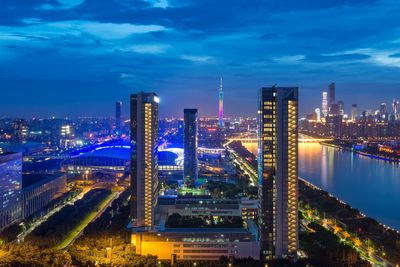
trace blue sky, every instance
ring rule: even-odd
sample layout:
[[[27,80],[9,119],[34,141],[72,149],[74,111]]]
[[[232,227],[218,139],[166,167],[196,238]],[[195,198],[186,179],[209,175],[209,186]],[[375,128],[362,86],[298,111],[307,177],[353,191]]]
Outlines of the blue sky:
[[[125,103],[125,116],[127,112],[129,94],[140,90],[157,92],[161,99],[161,116],[181,115],[183,108],[197,107],[203,115],[217,115],[217,92],[220,76],[224,77],[226,116],[255,115],[257,104],[257,88],[274,84],[300,87],[302,115],[320,106],[322,92],[332,80],[337,83],[337,100],[344,100],[347,111],[354,102],[362,109],[377,109],[381,101],[389,103],[400,96],[400,2],[391,0],[263,0],[231,0],[31,0],[2,0],[0,12],[0,116],[109,116],[113,114],[114,102],[122,99]]]

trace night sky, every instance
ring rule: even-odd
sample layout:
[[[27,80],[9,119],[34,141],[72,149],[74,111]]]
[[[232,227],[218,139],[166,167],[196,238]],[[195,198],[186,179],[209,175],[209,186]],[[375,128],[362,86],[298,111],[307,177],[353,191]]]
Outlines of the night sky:
[[[182,115],[183,108],[198,108],[201,115],[217,115],[217,93],[220,75],[224,78],[225,98],[225,112],[227,116],[246,115],[255,116],[257,105],[257,89],[265,85],[300,86],[302,115],[321,105],[321,93],[334,80],[337,85],[337,100],[344,100],[347,114],[352,103],[357,103],[361,109],[378,109],[380,102],[390,103],[395,98],[400,98],[400,1],[345,0],[186,0],[0,0],[0,117],[65,116],[112,116],[116,100],[123,100],[125,105],[124,116],[127,112],[129,94],[140,90],[157,92],[161,99],[160,116]]]

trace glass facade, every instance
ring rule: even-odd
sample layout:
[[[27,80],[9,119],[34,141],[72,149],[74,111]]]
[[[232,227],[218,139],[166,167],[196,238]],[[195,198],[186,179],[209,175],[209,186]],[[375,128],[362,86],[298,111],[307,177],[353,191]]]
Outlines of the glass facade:
[[[198,177],[198,159],[197,155],[198,141],[198,113],[197,109],[185,109],[184,112],[184,179],[186,187],[194,187],[196,181]]]
[[[21,200],[22,178],[22,153],[7,153],[0,155],[0,223],[0,229],[1,229],[21,219]]]

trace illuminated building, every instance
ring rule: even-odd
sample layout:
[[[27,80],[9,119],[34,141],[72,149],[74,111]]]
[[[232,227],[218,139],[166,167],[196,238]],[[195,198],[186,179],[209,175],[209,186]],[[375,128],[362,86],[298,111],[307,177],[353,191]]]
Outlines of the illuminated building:
[[[343,116],[344,114],[344,102],[342,101],[338,101],[337,105],[339,106],[339,115]]]
[[[20,220],[22,215],[21,206],[22,173],[22,153],[4,153],[0,155],[0,230],[7,226]]]
[[[400,120],[400,103],[399,101],[393,100],[392,109],[393,107],[393,112],[394,120]]]
[[[224,126],[224,113],[223,109],[224,95],[223,89],[222,76],[220,79],[220,86],[218,94],[219,103],[218,118],[218,126],[221,128],[225,127]]]
[[[358,116],[358,113],[357,104],[353,104],[352,106],[351,115],[351,120],[355,122]]]
[[[187,187],[194,187],[196,181],[198,177],[198,159],[197,155],[198,139],[198,113],[197,109],[185,109],[184,112],[184,182]]]
[[[316,108],[315,111],[317,119],[317,122],[320,122],[321,120],[321,110],[318,108]]]
[[[323,117],[326,117],[328,114],[328,94],[327,92],[323,92],[322,97],[322,113]]]
[[[61,128],[61,134],[60,143],[60,147],[65,148],[69,148],[73,146],[72,143],[74,138],[74,134],[72,126],[67,124],[68,125],[62,125]]]
[[[120,136],[121,134],[121,113],[122,103],[123,102],[120,101],[116,102],[116,118],[115,124],[116,128],[115,131],[117,136]]]
[[[259,135],[258,139],[259,145],[259,157],[258,161],[259,167],[259,197],[260,202],[259,217],[259,222],[261,242],[261,254],[263,260],[278,259],[288,257],[296,258],[298,246],[298,124],[298,87],[270,87],[260,89],[259,94]]]
[[[247,258],[259,259],[259,244],[256,231],[252,232],[242,228],[171,228],[156,232],[133,233],[131,241],[135,248],[136,255],[153,255],[157,256],[159,260],[169,260],[175,255],[178,260],[209,260],[218,261],[223,256],[230,258],[236,258],[240,259]],[[252,229],[256,229],[255,225]]]
[[[329,86],[328,104],[328,108],[331,109],[333,104],[335,104],[335,83],[331,83]],[[332,112],[329,110],[329,114]]]
[[[132,191],[131,202],[131,215],[133,227],[138,228],[151,229],[154,225],[154,211],[157,204],[158,194],[158,159],[157,155],[158,151],[158,109],[159,97],[154,93],[146,93],[142,92],[140,93],[131,95],[131,142],[132,146],[131,155],[131,185]]]

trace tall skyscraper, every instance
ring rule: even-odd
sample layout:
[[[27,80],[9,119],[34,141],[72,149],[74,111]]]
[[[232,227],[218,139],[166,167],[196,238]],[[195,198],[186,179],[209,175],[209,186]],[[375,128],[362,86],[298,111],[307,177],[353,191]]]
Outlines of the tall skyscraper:
[[[344,113],[344,101],[340,100],[339,102],[338,100],[338,104],[337,102],[339,109],[339,115],[342,115],[343,117]]]
[[[131,156],[131,186],[132,190],[131,203],[131,214],[133,226],[147,229],[151,229],[154,225],[154,211],[157,204],[158,194],[158,159],[157,155],[158,151],[158,109],[159,97],[154,93],[146,93],[143,92],[131,95],[131,104],[130,108],[131,116],[131,143],[132,147]]]
[[[198,160],[197,156],[198,138],[198,109],[185,109],[184,112],[184,182],[187,187],[194,187],[196,181],[198,177]]]
[[[117,101],[116,104],[116,111],[115,115],[116,117],[116,121],[115,123],[116,127],[115,131],[117,136],[120,136],[121,134],[121,113],[122,103],[121,101]]]
[[[351,115],[351,120],[355,122],[357,119],[358,115],[358,111],[357,104],[353,104],[352,106]]]
[[[334,103],[335,105],[335,84],[333,81],[329,86],[328,104],[329,109],[331,108]]]
[[[21,219],[22,214],[21,205],[22,195],[21,197],[22,183],[22,153],[0,153],[0,230],[15,222]]]
[[[218,94],[219,103],[218,116],[218,126],[221,128],[225,127],[224,126],[224,109],[223,111],[224,105],[223,107],[224,97],[223,85],[222,76],[220,79],[220,86]]]
[[[393,107],[393,115],[395,120],[400,120],[400,102],[395,100],[393,100],[392,109]]]
[[[323,117],[326,117],[328,114],[328,94],[327,92],[323,92],[322,97],[322,113]]]
[[[259,135],[258,139],[259,145],[258,167],[259,181],[259,201],[260,199],[259,220],[262,258],[265,260],[282,258],[286,255],[296,257],[298,246],[298,87],[269,87],[267,88],[261,88],[259,92]]]
[[[316,107],[315,112],[317,120],[317,122],[320,122],[321,120],[321,111],[318,107],[317,109]]]

